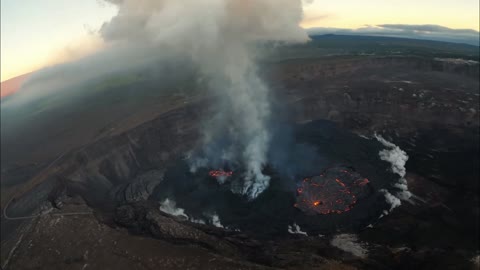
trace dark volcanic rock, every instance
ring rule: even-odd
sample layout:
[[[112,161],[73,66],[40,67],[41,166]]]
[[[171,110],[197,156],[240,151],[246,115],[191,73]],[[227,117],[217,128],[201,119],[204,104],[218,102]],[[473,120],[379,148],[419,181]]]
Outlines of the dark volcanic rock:
[[[194,243],[207,248],[215,250],[224,254],[234,254],[236,249],[233,246],[226,243],[213,236],[206,233],[192,226],[186,225],[179,221],[174,217],[160,211],[158,207],[155,203],[147,202],[143,202],[133,204],[123,205],[116,208],[114,218],[117,223],[127,228],[134,233],[151,235],[156,238],[178,243]]]
[[[272,181],[272,188],[247,207],[237,207],[236,199],[228,194],[225,204],[214,203],[223,225],[242,224],[241,231],[282,232],[281,239],[274,239],[273,243],[203,225],[188,223],[159,211],[157,203],[145,202],[162,178],[160,172],[182,157],[187,150],[193,149],[199,137],[200,115],[208,115],[210,97],[195,99],[179,99],[177,103],[159,106],[163,111],[146,111],[141,120],[114,126],[122,131],[110,132],[85,144],[77,142],[79,148],[66,153],[61,160],[17,194],[30,194],[35,200],[15,200],[8,209],[12,216],[26,213],[39,205],[37,201],[48,199],[65,212],[64,187],[54,185],[55,175],[65,175],[68,189],[73,188],[92,206],[97,207],[106,198],[114,201],[114,221],[134,233],[153,236],[155,240],[123,234],[123,230],[99,225],[93,216],[43,216],[34,232],[25,236],[11,269],[65,269],[64,265],[51,266],[63,260],[71,265],[78,263],[83,254],[76,244],[86,241],[83,246],[91,248],[90,257],[97,255],[103,260],[104,250],[114,249],[107,266],[115,269],[121,263],[125,269],[136,269],[119,256],[116,240],[99,242],[107,230],[124,243],[126,254],[137,248],[131,243],[140,241],[137,247],[150,243],[156,248],[141,248],[138,257],[128,257],[134,262],[150,263],[156,252],[167,257],[163,262],[159,260],[147,268],[173,269],[166,266],[175,256],[189,254],[182,250],[194,247],[195,254],[205,251],[276,267],[295,269],[338,269],[342,266],[322,260],[327,257],[348,262],[344,252],[337,251],[318,235],[336,234],[339,224],[358,233],[362,242],[368,243],[369,255],[367,262],[354,266],[365,269],[466,269],[478,251],[478,150],[479,100],[478,65],[461,66],[450,62],[404,57],[385,58],[373,57],[359,59],[341,58],[286,61],[275,68],[276,84],[272,88],[279,97],[280,107],[290,112],[292,123],[307,123],[299,135],[301,141],[316,145],[322,141],[317,150],[334,161],[330,163],[345,165],[353,164],[361,175],[377,182],[377,189],[389,184],[389,164],[377,165],[379,147],[372,147],[375,141],[330,132],[331,128],[314,123],[319,119],[329,119],[342,127],[364,134],[380,133],[406,151],[410,157],[407,167],[410,191],[423,200],[415,205],[405,203],[388,216],[376,221],[381,209],[373,206],[386,204],[383,195],[367,196],[347,213],[330,218],[324,215],[313,220],[296,209],[293,192],[282,190],[281,181]],[[188,185],[175,199],[191,214],[190,209],[203,208],[205,202],[217,198],[207,193],[204,201],[193,199]],[[46,164],[2,171],[2,185],[19,181]],[[290,236],[285,229],[294,222],[309,232],[310,237]],[[185,269],[213,263],[218,257],[194,256],[204,260],[175,269]],[[2,144],[10,149],[7,153],[21,152],[20,143]],[[177,259],[183,263],[193,261],[193,256]],[[155,246],[162,242],[168,243],[168,248],[159,249]],[[35,247],[30,247],[30,239],[37,236]],[[350,149],[363,149],[353,156]],[[208,192],[216,183],[207,182]],[[318,175],[318,170],[302,177]],[[412,171],[422,176],[412,179]],[[297,242],[283,241],[293,237]],[[31,267],[18,267],[29,262]],[[36,152],[28,148],[28,156]],[[89,260],[88,268],[96,268]],[[446,134],[455,134],[451,141]],[[374,220],[373,226],[362,229]],[[164,182],[159,190],[168,188]],[[173,177],[171,181],[177,183],[179,178]],[[2,218],[2,237],[5,226]],[[80,137],[91,138],[80,132]],[[217,267],[206,269],[231,269]]]
[[[116,202],[120,204],[127,203],[131,203],[143,201],[147,200],[150,196],[155,188],[163,179],[163,172],[158,170],[151,170],[139,175],[130,183],[118,186],[111,191],[110,195]]]

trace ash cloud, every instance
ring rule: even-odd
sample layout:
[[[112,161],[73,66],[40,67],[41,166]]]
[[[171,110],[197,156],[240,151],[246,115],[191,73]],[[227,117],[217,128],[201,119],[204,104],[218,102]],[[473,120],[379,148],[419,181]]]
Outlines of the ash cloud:
[[[309,37],[299,25],[303,14],[301,1],[281,0],[205,0],[189,1],[165,0],[161,1],[145,0],[139,1],[127,0],[119,1],[105,0],[118,7],[118,15],[102,26],[100,33],[105,40],[126,44],[133,47],[140,43],[147,43],[157,47],[165,47],[183,55],[188,56],[210,82],[209,88],[220,98],[215,113],[207,122],[203,131],[203,142],[199,157],[202,162],[194,162],[196,166],[216,166],[226,156],[230,162],[237,163],[246,168],[244,183],[235,192],[246,195],[253,200],[268,187],[270,178],[261,172],[266,163],[271,135],[267,125],[271,120],[271,111],[268,86],[258,77],[256,62],[258,52],[255,48],[258,43],[270,41],[285,42],[305,42]]]

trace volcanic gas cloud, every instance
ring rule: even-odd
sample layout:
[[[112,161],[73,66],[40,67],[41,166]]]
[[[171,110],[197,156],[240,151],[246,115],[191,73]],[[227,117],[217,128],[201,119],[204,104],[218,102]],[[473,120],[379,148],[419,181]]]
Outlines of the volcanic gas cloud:
[[[259,43],[276,42],[305,42],[309,37],[299,25],[303,14],[301,0],[138,0],[104,0],[118,6],[118,15],[102,26],[101,33],[105,40],[114,40],[130,46],[149,44],[161,55],[163,47],[190,58],[209,82],[210,90],[223,101],[216,107],[214,116],[209,116],[204,126],[202,143],[197,155],[192,159],[192,170],[201,167],[219,168],[219,160],[227,160],[246,169],[243,178],[237,178],[242,182],[234,192],[246,195],[251,199],[255,198],[268,187],[270,178],[262,173],[266,160],[271,134],[267,127],[272,120],[268,88],[257,74],[256,60],[259,52],[256,48]]]

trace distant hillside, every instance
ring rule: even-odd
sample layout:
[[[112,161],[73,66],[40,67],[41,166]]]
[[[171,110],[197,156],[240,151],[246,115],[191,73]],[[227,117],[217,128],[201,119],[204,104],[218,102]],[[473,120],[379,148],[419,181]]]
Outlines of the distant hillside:
[[[363,36],[388,37],[395,37],[408,39],[440,41],[447,42],[465,44],[469,44],[479,46],[480,41],[479,38],[480,33],[476,30],[472,29],[458,29],[450,28],[440,25],[434,25],[430,24],[424,25],[387,24],[386,24],[373,26],[367,26],[355,29],[322,27],[316,27],[307,29],[308,35],[320,35],[331,34],[340,35]]]
[[[272,53],[271,59],[281,60],[285,59],[329,57],[349,57],[353,56],[357,57],[380,56],[411,56],[420,57],[428,59],[440,58],[447,59],[458,59],[469,60],[479,62],[479,46],[465,44],[405,38],[356,35],[348,35],[326,34],[324,35],[310,35],[312,41],[304,44],[283,47]]]
[[[21,75],[11,79],[5,81],[0,83],[0,87],[1,91],[0,97],[3,98],[7,96],[12,94],[20,89],[21,85],[27,80],[32,73],[26,73],[28,74]]]

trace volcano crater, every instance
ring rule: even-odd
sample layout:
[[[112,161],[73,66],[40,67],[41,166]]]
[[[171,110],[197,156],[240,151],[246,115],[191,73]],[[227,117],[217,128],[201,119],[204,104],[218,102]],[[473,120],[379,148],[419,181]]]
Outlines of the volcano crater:
[[[331,122],[322,120],[300,125],[295,128],[295,146],[303,146],[307,145],[315,150],[320,157],[315,165],[304,166],[305,169],[297,169],[293,175],[284,167],[268,163],[263,172],[270,177],[270,186],[255,199],[251,200],[238,192],[244,185],[245,171],[241,168],[203,168],[192,172],[188,160],[180,159],[166,170],[163,181],[156,187],[150,199],[161,202],[167,199],[175,201],[177,207],[183,210],[194,220],[202,220],[216,214],[225,228],[251,233],[259,237],[283,236],[288,233],[287,228],[292,224],[298,224],[303,230],[312,235],[330,233],[340,230],[357,231],[374,222],[388,207],[382,189],[391,190],[399,177],[390,171],[390,164],[381,160],[377,155],[384,147],[377,141],[360,137],[341,128]],[[293,150],[289,160],[293,162],[303,153]]]

